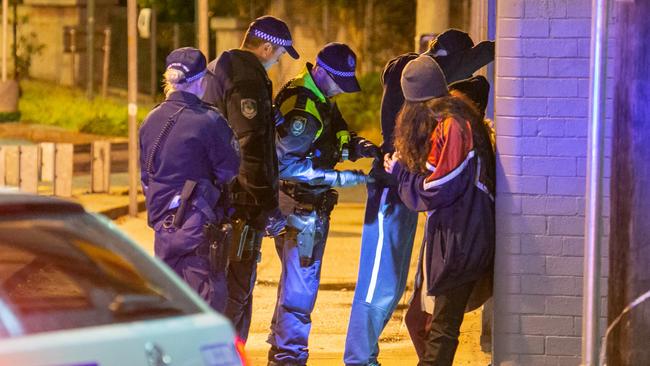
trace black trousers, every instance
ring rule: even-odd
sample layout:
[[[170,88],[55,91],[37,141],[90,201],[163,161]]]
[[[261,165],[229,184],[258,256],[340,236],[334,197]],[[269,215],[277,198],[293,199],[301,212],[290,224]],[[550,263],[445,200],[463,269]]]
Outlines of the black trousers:
[[[430,328],[424,339],[424,351],[419,360],[418,366],[452,366],[455,354],[459,341],[460,329],[464,316],[465,308],[476,282],[474,281],[451,289],[446,292],[435,297],[435,304]]]

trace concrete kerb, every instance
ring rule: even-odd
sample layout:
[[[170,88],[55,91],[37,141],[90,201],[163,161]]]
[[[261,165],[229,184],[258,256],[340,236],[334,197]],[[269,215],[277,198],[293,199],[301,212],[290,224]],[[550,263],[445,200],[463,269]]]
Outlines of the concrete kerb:
[[[83,205],[87,211],[101,214],[112,220],[128,215],[129,203],[128,190],[124,189],[112,189],[110,193],[99,193],[77,192],[73,193],[72,199]],[[144,196],[139,194],[137,199],[138,211],[140,213],[145,212],[145,203]]]

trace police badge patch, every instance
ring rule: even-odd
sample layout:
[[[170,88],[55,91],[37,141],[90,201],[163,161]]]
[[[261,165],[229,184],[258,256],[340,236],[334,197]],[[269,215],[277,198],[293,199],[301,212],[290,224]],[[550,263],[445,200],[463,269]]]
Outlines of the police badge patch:
[[[254,99],[246,98],[241,100],[241,112],[243,116],[249,119],[253,119],[257,114],[257,101]]]
[[[291,134],[294,136],[300,136],[305,130],[307,122],[307,120],[305,117],[297,116],[292,119],[292,120],[290,128]]]

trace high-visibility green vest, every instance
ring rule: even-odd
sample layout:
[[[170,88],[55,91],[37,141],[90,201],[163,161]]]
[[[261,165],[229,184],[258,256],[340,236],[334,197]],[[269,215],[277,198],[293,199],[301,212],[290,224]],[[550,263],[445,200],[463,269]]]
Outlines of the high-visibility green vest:
[[[281,89],[276,98],[276,104],[280,109],[281,113],[285,115],[294,110],[301,110],[308,113],[320,122],[320,127],[315,136],[314,141],[318,139],[322,133],[325,126],[324,120],[322,114],[323,108],[328,108],[328,100],[319,89],[316,85],[312,77],[306,67],[297,77],[291,80]],[[300,93],[302,89],[306,89],[307,93]]]

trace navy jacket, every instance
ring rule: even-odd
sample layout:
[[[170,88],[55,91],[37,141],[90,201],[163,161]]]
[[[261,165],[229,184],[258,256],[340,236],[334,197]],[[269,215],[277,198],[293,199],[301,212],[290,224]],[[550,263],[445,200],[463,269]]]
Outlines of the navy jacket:
[[[221,185],[231,182],[239,169],[240,161],[237,142],[232,131],[227,122],[218,111],[204,103],[194,94],[181,91],[177,91],[170,94],[166,101],[154,108],[146,117],[139,131],[141,178],[145,193],[149,225],[153,227],[155,223],[164,218],[175,195],[179,194],[186,180],[205,181],[211,182],[216,190]],[[148,173],[148,162],[154,146],[159,138],[162,128],[175,113],[176,122],[162,142],[152,161],[153,174]]]
[[[239,173],[232,187],[233,201],[237,209],[235,215],[256,221],[257,228],[263,228],[266,215],[278,207],[278,162],[275,150],[275,128],[272,107],[272,84],[263,66],[253,53],[238,48],[221,53],[220,57],[208,64],[207,88],[203,100],[214,105],[223,113],[235,132],[241,149],[242,162]]]

